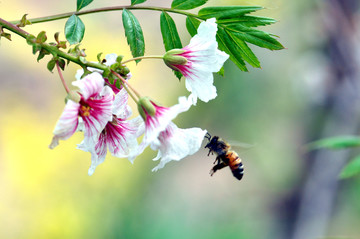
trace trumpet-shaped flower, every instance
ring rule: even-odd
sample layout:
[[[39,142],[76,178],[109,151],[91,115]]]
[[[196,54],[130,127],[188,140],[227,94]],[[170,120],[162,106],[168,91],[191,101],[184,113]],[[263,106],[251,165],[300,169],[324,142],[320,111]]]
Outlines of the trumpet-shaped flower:
[[[141,105],[139,107],[140,113],[142,114],[145,124],[145,131],[143,139],[137,151],[131,154],[129,158],[132,162],[135,157],[143,152],[146,147],[150,145],[153,141],[157,141],[159,134],[167,128],[171,122],[179,113],[187,111],[190,108],[191,104],[186,97],[179,97],[179,103],[171,107],[164,107],[157,104],[150,100],[148,101],[150,105],[154,108],[154,112],[149,112],[149,109],[147,109]]]
[[[112,91],[108,86],[104,86],[104,80],[100,74],[95,72],[88,75],[83,79],[72,83],[73,85],[78,87],[80,98],[79,103],[69,99],[65,107],[63,112],[58,121],[53,132],[54,135],[51,143],[49,147],[54,148],[59,144],[59,140],[65,140],[72,136],[78,127],[79,123],[79,117],[81,118],[84,130],[84,141],[89,142],[94,142],[107,123],[107,122],[112,120],[112,106],[114,99],[114,95]]]
[[[87,144],[83,141],[78,147],[80,149],[91,153],[91,165],[87,174],[92,175],[94,172],[96,167],[105,160],[108,149],[113,156],[121,158],[128,157],[131,152],[136,150],[138,146],[137,137],[144,133],[144,124],[142,119],[140,116],[131,120],[127,120],[132,114],[131,108],[127,105],[128,95],[125,90],[121,90],[115,97],[115,100],[113,104],[112,111],[113,116],[112,121],[108,122],[100,134],[95,144]]]
[[[199,150],[202,142],[207,131],[199,128],[179,129],[175,124],[171,122],[164,131],[161,132],[156,140],[151,143],[151,148],[154,150],[158,150],[158,154],[153,160],[157,160],[161,159],[159,164],[152,170],[153,172],[164,167],[167,163],[174,160],[179,161],[185,157],[193,154]]]
[[[219,50],[218,49],[218,44],[216,40],[217,24],[215,23],[216,19],[212,18],[205,21],[200,24],[197,30],[197,34],[191,39],[189,45],[185,46],[184,48],[171,50],[165,54],[164,59],[165,63],[171,68],[180,72],[184,75],[186,87],[188,91],[192,92],[190,99],[196,104],[197,98],[205,102],[215,98],[217,95],[215,86],[213,84],[213,72],[218,72],[221,68],[229,56],[225,53]]]

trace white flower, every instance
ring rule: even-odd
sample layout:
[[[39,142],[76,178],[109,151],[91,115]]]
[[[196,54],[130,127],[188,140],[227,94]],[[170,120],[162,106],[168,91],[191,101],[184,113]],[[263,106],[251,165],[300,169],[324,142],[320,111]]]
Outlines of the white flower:
[[[164,107],[157,104],[150,100],[149,99],[150,104],[154,107],[155,110],[154,115],[149,114],[143,106],[142,108],[144,115],[143,117],[145,122],[145,131],[143,139],[139,147],[137,152],[132,153],[129,158],[132,162],[135,157],[142,153],[146,147],[150,145],[153,141],[157,141],[158,136],[162,131],[166,130],[171,122],[179,113],[187,111],[191,107],[191,102],[188,101],[186,97],[179,97],[179,103],[171,107]]]
[[[137,139],[144,131],[144,124],[142,119],[140,116],[131,120],[127,120],[132,114],[130,107],[127,105],[128,97],[127,92],[123,89],[115,96],[115,100],[113,104],[112,111],[113,116],[112,121],[109,121],[98,137],[97,141],[93,144],[87,144],[85,141],[78,145],[78,148],[84,151],[91,153],[91,165],[87,174],[92,175],[98,165],[104,162],[108,149],[113,156],[121,158],[128,157],[131,151],[136,151],[138,144]]]
[[[215,98],[217,95],[215,86],[213,84],[213,72],[218,72],[221,68],[229,56],[225,53],[219,50],[218,49],[218,44],[216,40],[217,24],[215,23],[216,19],[212,18],[207,20],[199,25],[196,35],[191,40],[188,46],[181,49],[175,49],[170,51],[164,56],[164,60],[167,65],[173,69],[179,71],[184,75],[186,83],[186,89],[193,93],[190,98],[193,102],[193,104],[196,104],[197,98],[205,102]]]
[[[167,163],[174,160],[179,161],[185,157],[193,154],[199,150],[201,146],[202,142],[207,131],[199,128],[179,129],[175,124],[171,122],[166,129],[159,134],[157,141],[152,141],[151,148],[154,150],[158,150],[158,154],[153,160],[157,160],[161,159],[159,164],[152,170],[153,172],[164,167]]]
[[[89,142],[94,142],[107,123],[107,122],[112,120],[112,115],[111,111],[114,98],[113,91],[108,86],[104,86],[104,80],[100,74],[96,72],[88,75],[80,81],[76,81],[71,83],[79,88],[80,102],[75,102],[69,99],[58,121],[53,132],[54,136],[50,145],[51,150],[59,144],[59,140],[65,140],[74,134],[79,124],[79,117],[81,118],[84,131],[84,141]]]

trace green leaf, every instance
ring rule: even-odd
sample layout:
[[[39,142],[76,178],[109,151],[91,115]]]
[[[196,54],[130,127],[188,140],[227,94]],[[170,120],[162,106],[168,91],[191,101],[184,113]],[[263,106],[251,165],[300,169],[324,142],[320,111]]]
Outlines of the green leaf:
[[[77,0],[77,11],[78,11],[83,8],[90,4],[90,3],[94,1],[92,0]]]
[[[219,24],[229,24],[233,23],[237,24],[241,24],[242,26],[251,27],[263,26],[270,25],[277,22],[275,19],[264,17],[256,16],[252,16],[244,15],[246,16],[242,16],[235,18],[225,19],[221,19],[216,22]]]
[[[223,77],[225,72],[224,67],[223,67],[216,73],[219,75]]]
[[[232,18],[237,17],[259,10],[263,9],[263,7],[257,6],[221,6],[219,7],[207,7],[200,10],[198,14],[199,16],[200,17],[208,19],[214,17],[218,19]]]
[[[195,18],[193,17],[189,17],[189,15],[186,19],[186,27],[189,33],[192,37],[197,34],[197,30],[201,22]]]
[[[230,36],[229,35],[223,28],[219,27],[218,30],[216,37],[219,45],[219,49],[225,52],[230,55],[230,59],[237,65],[240,70],[245,71],[247,72],[248,70],[243,59],[241,54],[240,53],[241,49],[239,49],[238,45],[234,44]]]
[[[49,55],[50,54],[47,50],[43,49],[41,49],[37,58],[38,63],[45,55]]]
[[[45,31],[41,31],[37,36],[36,41],[38,43],[44,43],[47,39],[47,37]]]
[[[233,43],[238,49],[238,51],[243,59],[249,63],[252,66],[256,68],[260,68],[260,63],[256,56],[255,55],[245,42],[236,35],[231,32],[226,32]]]
[[[1,26],[0,27],[0,40],[2,36],[3,37],[4,37],[10,41],[11,41],[11,34],[7,33],[4,32]]]
[[[147,0],[131,0],[131,5],[141,4],[142,3],[146,1]]]
[[[173,71],[175,75],[179,80],[180,81],[182,77],[183,76],[181,72],[177,71]]]
[[[60,68],[64,71],[65,67],[65,63],[66,64],[64,59],[59,59],[58,62]]]
[[[322,139],[321,140],[315,141],[306,145],[307,150],[312,150],[322,148],[336,149],[340,149],[352,147],[359,147],[360,145],[360,137],[352,136],[342,136],[338,137],[334,137]]]
[[[175,48],[180,49],[182,48],[182,44],[174,21],[170,16],[170,15],[165,12],[162,12],[160,18],[161,34],[162,32],[163,41],[165,48],[166,51],[168,51]],[[181,76],[182,76],[180,72],[175,72],[176,77],[180,80]]]
[[[70,44],[71,45],[76,44],[81,42],[84,36],[85,29],[85,25],[84,24],[78,16],[74,15],[72,15],[68,20],[65,25],[65,34],[66,38]]]
[[[125,34],[127,38],[127,41],[130,47],[133,57],[136,57],[143,56],[145,51],[145,45],[143,33],[140,25],[136,17],[129,11],[125,9],[123,11],[122,18],[125,31]],[[137,64],[140,60],[136,60]]]
[[[192,9],[200,6],[206,3],[209,0],[173,0],[171,7],[171,8],[175,9],[186,10]]]
[[[268,33],[258,30],[243,26],[244,25],[234,23],[231,23],[227,24],[220,24],[218,25],[224,27],[227,31],[232,33],[233,34],[238,38],[244,41],[251,43],[260,47],[269,49],[270,50],[279,50],[284,49],[284,46],[280,43]]]
[[[162,12],[160,17],[161,31],[163,39],[163,41],[166,51],[176,48],[180,49],[182,46],[180,38],[174,21],[170,16],[170,15],[165,12]]]
[[[22,19],[21,19],[19,24],[16,26],[21,27],[25,27],[27,25],[31,25],[32,23],[28,20],[27,19],[27,15],[29,14],[24,14],[26,15],[23,15]]]
[[[56,62],[56,61],[57,60],[53,59],[49,61],[47,65],[47,69],[52,73],[53,73],[53,70],[55,66]]]
[[[339,176],[339,177],[343,179],[347,178],[352,177],[360,173],[360,155],[359,155],[353,159],[343,168]]]

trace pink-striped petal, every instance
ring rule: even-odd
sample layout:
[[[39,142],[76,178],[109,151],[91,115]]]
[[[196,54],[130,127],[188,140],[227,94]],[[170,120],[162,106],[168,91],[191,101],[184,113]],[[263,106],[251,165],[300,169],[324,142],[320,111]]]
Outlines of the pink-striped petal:
[[[51,143],[49,147],[52,149],[56,147],[59,143],[59,140],[65,140],[67,139],[74,134],[78,126],[78,114],[80,106],[80,104],[72,101],[68,100],[63,112],[58,121],[53,132],[54,135]]]

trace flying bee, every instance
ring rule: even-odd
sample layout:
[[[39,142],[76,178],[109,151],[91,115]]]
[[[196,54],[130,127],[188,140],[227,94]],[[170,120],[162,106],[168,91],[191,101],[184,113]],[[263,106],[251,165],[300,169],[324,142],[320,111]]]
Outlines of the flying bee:
[[[205,137],[210,141],[206,144],[205,148],[209,148],[209,152],[208,155],[209,157],[210,153],[215,153],[217,156],[214,162],[215,166],[211,169],[210,173],[211,177],[216,171],[221,169],[227,166],[229,166],[232,172],[233,176],[239,180],[241,180],[243,176],[244,172],[244,167],[242,163],[240,158],[236,152],[232,150],[230,144],[225,141],[219,137],[215,136],[211,137],[211,136],[208,132]]]

